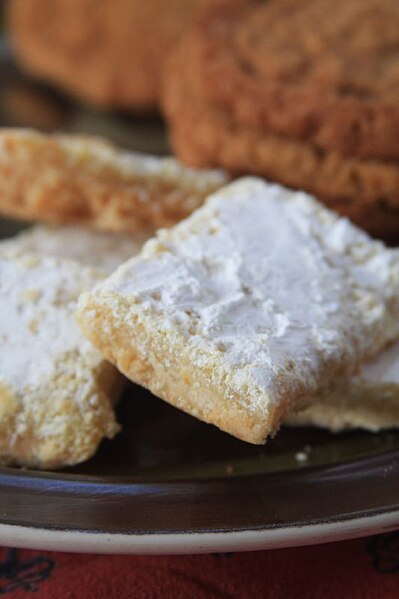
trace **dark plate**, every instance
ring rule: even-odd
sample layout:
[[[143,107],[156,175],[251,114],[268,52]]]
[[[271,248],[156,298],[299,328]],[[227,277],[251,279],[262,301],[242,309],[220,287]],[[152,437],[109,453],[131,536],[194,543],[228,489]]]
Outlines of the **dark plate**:
[[[81,466],[54,473],[4,468],[0,470],[0,542],[15,545],[80,551],[125,552],[194,552],[216,550],[237,550],[292,545],[346,538],[399,527],[399,433],[389,432],[376,435],[358,432],[335,435],[323,431],[286,429],[264,447],[255,447],[236,440],[170,407],[133,384],[127,390],[117,410],[124,430],[113,442],[104,442],[95,458]],[[11,61],[5,57],[0,65],[0,125],[33,126],[43,130],[59,129],[106,135],[122,145],[144,151],[163,153],[167,151],[166,135],[160,117],[104,113],[84,108],[48,89],[22,77]],[[0,236],[13,234],[20,225],[0,220]]]
[[[399,525],[399,433],[370,434],[357,432],[335,435],[311,429],[285,429],[264,447],[252,446],[234,439],[174,409],[140,388],[131,385],[117,409],[124,430],[114,441],[103,443],[97,455],[90,462],[59,472],[37,472],[5,468],[0,471],[0,531],[2,538],[15,545],[73,550],[147,552],[167,552],[250,549],[339,539],[390,529]]]

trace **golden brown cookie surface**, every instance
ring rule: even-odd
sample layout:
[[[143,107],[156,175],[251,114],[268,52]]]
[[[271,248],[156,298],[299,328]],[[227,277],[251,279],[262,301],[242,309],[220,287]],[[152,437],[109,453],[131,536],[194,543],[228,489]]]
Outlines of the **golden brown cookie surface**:
[[[161,0],[104,0],[100,2],[88,0],[9,0],[8,7],[10,32],[17,56],[28,72],[55,83],[74,95],[101,106],[144,109],[157,104],[159,81],[163,60],[167,52],[199,9],[210,4],[213,0],[170,0],[166,3]]]
[[[199,78],[208,100],[220,104],[238,124],[275,132],[311,143],[322,149],[367,158],[399,158],[399,4],[394,0],[342,0],[332,3],[328,0],[272,0],[268,2],[253,2],[248,6],[226,4],[219,9],[205,15],[190,33],[185,52],[192,64],[192,77]]]
[[[242,174],[249,173],[260,175],[288,186],[305,190],[316,195],[328,205],[374,235],[393,241],[399,238],[399,162],[395,159],[373,158],[362,158],[355,154],[349,155],[334,149],[325,149],[303,138],[276,132],[273,128],[261,127],[239,119],[227,106],[209,97],[206,79],[195,75],[201,72],[202,56],[193,40],[193,31],[190,31],[168,61],[163,94],[163,106],[171,127],[172,141],[177,155],[186,163],[197,166],[221,166],[233,172]],[[251,114],[252,102],[248,100],[246,113]],[[245,95],[237,97],[237,101],[242,100]]]

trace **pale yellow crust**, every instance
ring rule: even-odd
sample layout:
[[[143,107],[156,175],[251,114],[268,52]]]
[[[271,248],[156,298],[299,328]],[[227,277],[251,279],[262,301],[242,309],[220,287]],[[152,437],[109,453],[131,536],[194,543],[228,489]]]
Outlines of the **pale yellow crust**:
[[[216,362],[212,366],[208,363],[202,367],[193,365],[187,345],[178,332],[165,334],[150,315],[139,320],[131,312],[129,304],[114,295],[111,303],[84,293],[79,300],[77,319],[84,333],[109,361],[116,365],[118,369],[130,379],[143,386],[165,401],[205,422],[213,424],[222,430],[242,440],[255,444],[263,444],[267,436],[276,431],[281,420],[281,415],[287,408],[287,402],[274,406],[270,406],[266,413],[261,401],[259,408],[252,406],[235,392],[228,383],[228,376]]]
[[[221,171],[197,171],[184,166],[172,158],[157,158],[119,151],[101,139],[82,136],[46,135],[29,130],[3,129],[0,133],[0,213],[15,218],[26,220],[35,220],[57,224],[79,224],[101,230],[133,232],[173,225],[202,204],[207,195],[220,187],[228,180]]]
[[[122,378],[112,365],[103,360],[94,365],[88,359],[86,363],[83,355],[66,354],[55,368],[53,375],[40,389],[27,390],[22,397],[15,395],[12,389],[6,385],[0,383],[0,463],[18,465],[43,469],[52,469],[75,465],[88,459],[94,455],[104,437],[112,439],[120,428],[116,421],[113,406],[123,385]],[[74,400],[79,395],[79,402]]]
[[[285,419],[285,423],[292,426],[313,426],[327,429],[334,432],[357,428],[375,432],[387,429],[399,427],[399,384],[361,384],[354,382],[335,389],[304,409],[290,415]]]

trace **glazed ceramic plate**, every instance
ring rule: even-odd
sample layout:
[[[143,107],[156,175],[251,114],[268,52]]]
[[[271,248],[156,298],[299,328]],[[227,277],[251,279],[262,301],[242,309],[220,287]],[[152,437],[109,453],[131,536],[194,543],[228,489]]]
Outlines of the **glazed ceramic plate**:
[[[130,385],[120,403],[117,412],[124,431],[112,442],[104,442],[95,458],[77,467],[58,472],[39,472],[9,468],[0,469],[0,543],[9,546],[75,551],[145,553],[171,553],[246,550],[324,542],[387,531],[399,526],[399,433],[391,432],[376,435],[358,432],[335,435],[311,429],[285,429],[264,447],[252,446],[234,439],[172,408],[139,387]],[[1,68],[0,121],[2,125],[34,126],[46,130],[59,129],[103,134],[126,146],[140,150],[162,153],[168,150],[162,122],[154,117],[133,117],[119,114],[107,115],[83,108],[21,77],[11,62],[3,61]],[[9,221],[0,221],[0,236],[12,235],[21,226]]]
[[[0,542],[6,545],[76,551],[151,553],[166,553],[245,550],[323,542],[390,530],[399,525],[399,433],[370,434],[358,432],[336,435],[309,429],[285,429],[264,447],[251,446],[230,437],[174,409],[140,388],[132,385],[126,391],[117,411],[124,430],[113,442],[104,442],[97,456],[85,464],[60,472],[38,472],[6,468],[0,470]]]

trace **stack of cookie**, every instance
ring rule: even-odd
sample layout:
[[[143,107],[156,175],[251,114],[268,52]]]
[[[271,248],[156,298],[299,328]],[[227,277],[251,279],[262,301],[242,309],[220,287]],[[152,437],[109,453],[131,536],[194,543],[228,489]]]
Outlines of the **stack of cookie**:
[[[34,132],[5,130],[0,133],[0,211],[9,216],[58,224],[58,228],[40,225],[0,244],[0,336],[4,341],[0,349],[0,460],[48,469],[78,463],[92,456],[103,437],[112,438],[119,429],[113,408],[127,377],[173,405],[247,442],[262,443],[284,423],[320,425],[335,430],[356,426],[375,431],[399,425],[399,250],[388,249],[307,195],[250,176],[225,186],[229,179],[223,171],[192,170],[172,158],[163,159],[122,152],[102,140],[67,136],[45,136]],[[166,227],[145,243],[160,223]]]
[[[388,249],[322,206],[310,196],[253,178],[243,178],[213,194],[202,208],[170,230],[161,230],[155,238],[147,242],[139,256],[128,261],[93,291],[82,295],[79,302],[78,318],[84,332],[97,348],[128,377],[177,407],[248,442],[261,443],[277,431],[283,419],[331,390],[341,380],[345,384],[364,362],[378,355],[385,346],[399,337],[399,251]]]
[[[313,193],[331,207],[374,235],[391,240],[399,237],[399,5],[396,0],[272,0],[243,6],[233,0],[205,15],[188,31],[168,62],[164,83],[163,106],[170,125],[173,145],[178,156],[188,164],[199,166],[221,166],[235,173],[254,173],[295,188]]]

